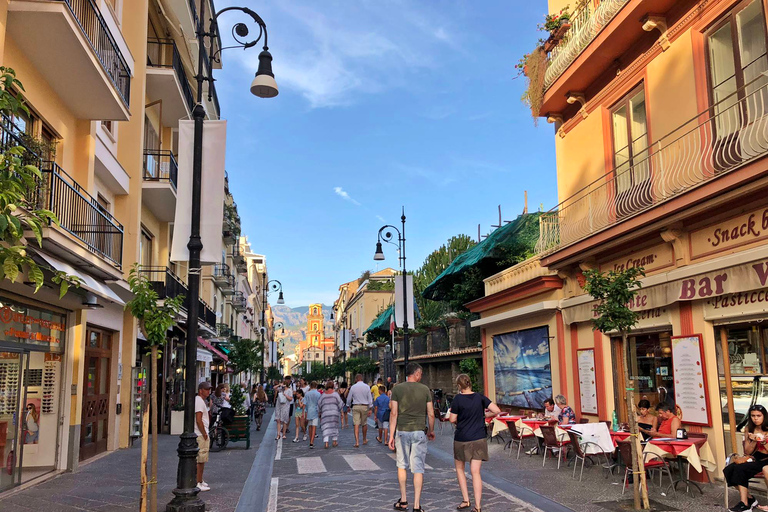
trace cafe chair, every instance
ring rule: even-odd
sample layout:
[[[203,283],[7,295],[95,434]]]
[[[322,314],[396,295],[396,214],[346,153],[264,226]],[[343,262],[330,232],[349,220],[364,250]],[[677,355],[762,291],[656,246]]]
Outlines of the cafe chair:
[[[533,438],[535,442],[535,436],[529,427],[523,427],[522,432],[518,430],[518,429],[514,422],[508,420],[507,425],[511,438],[505,446],[505,450],[508,446],[510,449],[509,455],[511,456],[512,451],[512,447],[515,443],[518,446],[517,459],[519,459],[521,450],[524,444],[525,440]],[[525,433],[526,428],[530,432]]]
[[[751,488],[753,483],[757,484],[762,483],[768,484],[768,481],[765,480],[763,474],[761,470],[751,477],[749,483]],[[727,511],[729,508],[729,489],[728,484],[724,479],[724,504]],[[742,455],[738,453],[731,453],[726,460],[730,460],[733,458]]]
[[[666,473],[670,481],[670,486],[676,495],[676,492],[669,464],[662,458],[655,454],[645,453],[643,459],[645,470],[651,474],[646,481],[652,482],[653,471],[659,471],[659,487],[661,487],[663,474]],[[627,487],[629,475],[633,473],[634,460],[632,459],[631,446],[631,441],[619,441],[618,444],[620,454],[625,466],[625,471],[624,480],[622,488],[622,496],[625,492]],[[639,485],[639,482],[633,478],[633,485]]]
[[[570,440],[558,441],[554,426],[541,426],[540,428],[544,441],[544,451],[542,468],[545,466],[548,452],[552,453],[553,457],[557,451],[558,464],[557,468],[560,469],[562,459],[565,452],[570,444]]]
[[[581,439],[575,432],[569,431],[567,433],[569,437],[571,450],[575,454],[574,467],[572,478],[575,478],[575,473],[580,459],[581,461],[581,467],[579,480],[581,483],[582,479],[584,466],[586,459],[590,459],[593,464],[596,464],[592,458],[593,455],[597,455],[602,452],[601,448],[595,443]],[[584,451],[591,445],[597,447],[598,452],[594,454],[588,454]]]

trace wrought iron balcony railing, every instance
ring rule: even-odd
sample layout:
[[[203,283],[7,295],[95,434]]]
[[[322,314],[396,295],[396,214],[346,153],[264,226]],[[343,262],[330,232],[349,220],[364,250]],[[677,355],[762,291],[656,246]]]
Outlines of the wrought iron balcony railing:
[[[151,283],[153,288],[160,299],[173,298],[180,296],[186,297],[183,307],[186,309],[188,305],[189,293],[187,286],[182,279],[178,276],[168,267],[156,266],[142,266],[141,271]],[[216,316],[210,306],[201,299],[199,299],[199,321],[205,323],[213,330],[216,325]]]
[[[173,68],[181,86],[183,96],[188,106],[190,113],[194,109],[195,103],[194,95],[182,63],[181,57],[175,42],[171,39],[149,39],[148,44],[147,63],[150,67],[167,68]]]
[[[537,247],[539,252],[551,253],[628,219],[763,157],[768,153],[768,77],[760,75],[757,79],[738,89],[654,143],[632,160],[588,185],[543,216],[540,221],[541,234]]]
[[[177,187],[178,169],[177,161],[171,151],[167,150],[144,150],[144,172],[143,177],[145,181],[167,181],[172,185],[174,189]]]
[[[216,90],[215,83],[212,81],[208,82],[209,91],[209,95],[214,105],[216,118],[220,118],[220,105]],[[207,52],[203,52],[204,56],[204,64],[206,68],[205,72],[206,72],[208,76],[212,77],[212,66]]]
[[[585,0],[577,10],[572,14],[570,19],[571,27],[560,42],[549,54],[549,64],[545,73],[544,84],[545,88],[551,86],[559,76],[563,74],[566,70],[581,53],[597,36],[600,32],[614,17],[629,0]]]
[[[54,162],[44,160],[29,147],[25,140],[26,135],[13,122],[10,118],[3,114],[0,130],[0,147],[4,148],[16,146],[22,146],[27,152],[23,158],[24,162],[37,166],[43,174],[33,199],[37,207],[51,210],[56,214],[61,227],[79,241],[89,250],[105,259],[118,269],[122,266],[123,226],[111,214],[100,206],[96,200],[59,166]]]
[[[216,324],[216,329],[219,337],[226,338],[227,338],[232,335],[233,332],[229,325],[224,323],[220,323]]]
[[[99,10],[94,0],[57,0],[65,2],[76,19],[83,33],[88,41],[127,108],[130,102],[130,81],[131,75],[125,59]]]
[[[239,291],[235,291],[231,300],[232,306],[235,310],[239,312],[245,312],[247,305],[246,299],[243,293]]]

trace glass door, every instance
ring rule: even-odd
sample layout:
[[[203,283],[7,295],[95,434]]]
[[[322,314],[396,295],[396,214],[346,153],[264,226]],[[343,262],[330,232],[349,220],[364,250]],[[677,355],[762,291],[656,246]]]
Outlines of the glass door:
[[[21,405],[26,402],[26,392],[23,388],[23,375],[28,365],[28,355],[20,351],[8,351],[1,348],[0,356],[0,492],[10,488],[21,483],[21,470],[23,455],[22,425],[24,421],[19,421],[22,414]]]

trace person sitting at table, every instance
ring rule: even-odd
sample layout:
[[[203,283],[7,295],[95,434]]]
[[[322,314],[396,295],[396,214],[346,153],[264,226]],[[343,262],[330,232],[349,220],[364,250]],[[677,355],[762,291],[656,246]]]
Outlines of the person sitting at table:
[[[677,429],[681,428],[681,420],[675,415],[675,406],[665,402],[657,404],[656,408],[659,422],[662,422],[655,428],[649,429],[639,428],[640,432],[649,437],[676,437]]]
[[[558,420],[561,411],[560,407],[557,406],[552,398],[547,398],[544,402],[544,411],[541,417],[545,420]]]
[[[639,401],[637,408],[637,423],[640,430],[646,430],[651,431],[657,428],[658,422],[658,417],[650,413],[651,406],[649,400],[645,399]],[[644,440],[647,440],[650,436],[647,434],[643,433]]]
[[[567,405],[567,398],[563,395],[557,395],[554,399],[556,406],[560,408],[560,412],[557,417],[558,423],[561,425],[576,424],[576,417],[575,413],[571,407]]]
[[[768,427],[764,424],[768,418],[768,411],[761,405],[754,405],[749,408],[747,415],[746,434],[743,445],[744,455],[731,458],[730,464],[725,467],[723,473],[728,487],[737,487],[740,495],[740,501],[728,510],[736,512],[742,512],[750,510],[756,505],[756,498],[749,493],[749,480],[762,470],[764,478],[768,479]],[[768,510],[768,507],[760,506],[757,510]]]

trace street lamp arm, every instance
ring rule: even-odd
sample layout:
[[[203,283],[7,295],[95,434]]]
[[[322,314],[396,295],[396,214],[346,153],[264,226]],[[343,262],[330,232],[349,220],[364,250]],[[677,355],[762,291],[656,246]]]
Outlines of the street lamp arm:
[[[263,20],[256,12],[246,7],[231,6],[220,10],[211,19],[210,33],[206,35],[212,38],[218,33],[218,17],[226,12],[235,10],[240,11],[248,15],[252,18],[259,28],[258,37],[250,41],[240,40],[249,35],[249,27],[244,23],[238,23],[233,26],[232,31],[233,40],[237,41],[238,45],[221,48],[212,56],[214,61],[220,62],[220,54],[224,49],[239,48],[247,49],[255,46],[264,36],[264,44],[263,49],[268,51],[268,39],[266,23]]]
[[[265,287],[267,290],[267,294],[270,293],[278,291],[282,292],[282,285],[280,281],[276,280],[270,280]]]
[[[399,247],[399,242],[402,238],[402,234],[398,228],[392,225],[385,225],[380,228],[378,235],[378,240],[386,242]],[[394,234],[391,230],[394,230],[398,235],[398,243],[393,242]]]

